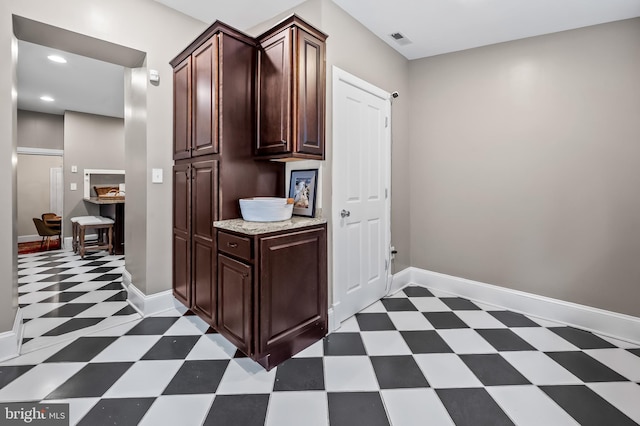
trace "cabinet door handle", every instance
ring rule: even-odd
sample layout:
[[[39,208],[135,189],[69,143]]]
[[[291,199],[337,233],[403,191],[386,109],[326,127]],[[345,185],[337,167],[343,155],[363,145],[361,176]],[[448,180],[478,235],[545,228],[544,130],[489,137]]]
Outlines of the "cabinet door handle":
[[[238,246],[238,244],[236,243],[228,242],[227,245],[228,247],[233,248],[237,248]]]

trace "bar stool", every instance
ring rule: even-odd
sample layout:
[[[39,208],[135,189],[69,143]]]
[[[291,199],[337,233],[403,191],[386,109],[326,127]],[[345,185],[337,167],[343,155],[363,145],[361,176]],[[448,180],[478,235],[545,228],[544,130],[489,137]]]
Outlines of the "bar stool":
[[[70,221],[72,225],[72,249],[75,254],[78,250],[78,222],[86,220],[95,218],[95,216],[79,216],[77,217],[71,217]]]
[[[86,250],[107,250],[109,254],[113,254],[113,232],[114,220],[105,217],[98,216],[77,220],[78,236],[78,249],[83,260]],[[98,240],[94,243],[90,243],[85,240],[86,231],[91,229],[98,231]],[[103,235],[106,231],[107,236]]]

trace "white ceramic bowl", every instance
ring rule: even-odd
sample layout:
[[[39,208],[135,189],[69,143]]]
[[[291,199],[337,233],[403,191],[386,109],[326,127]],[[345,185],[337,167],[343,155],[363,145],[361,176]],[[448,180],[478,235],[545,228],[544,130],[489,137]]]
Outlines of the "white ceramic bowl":
[[[253,197],[255,198],[239,199],[242,218],[247,221],[260,222],[268,222],[288,220],[292,217],[293,204],[287,204],[287,198],[265,197]]]

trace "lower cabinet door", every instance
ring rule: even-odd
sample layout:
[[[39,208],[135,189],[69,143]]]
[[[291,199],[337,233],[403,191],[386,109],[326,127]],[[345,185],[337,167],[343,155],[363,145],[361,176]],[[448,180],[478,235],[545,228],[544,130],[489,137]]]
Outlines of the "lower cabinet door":
[[[256,352],[262,354],[271,353],[272,357],[269,362],[278,363],[326,335],[327,313],[326,249],[326,232],[323,228],[283,234],[260,239],[260,288],[259,301],[260,309],[258,346]]]
[[[191,258],[192,264],[191,269],[192,291],[192,310],[214,327],[216,323],[216,317],[215,313],[216,299],[215,283],[216,277],[216,266],[215,237],[212,222],[217,218],[216,214],[218,203],[217,191],[218,185],[218,162],[213,160],[193,162],[191,168],[191,229],[192,243]]]
[[[226,256],[218,254],[218,331],[244,353],[250,355],[251,347],[252,305],[252,270],[251,266],[237,261]]]
[[[190,166],[186,164],[174,166],[173,171],[173,240],[172,244],[173,256],[172,274],[173,288],[173,293],[176,298],[187,307],[191,308],[192,299],[191,284],[191,191]]]

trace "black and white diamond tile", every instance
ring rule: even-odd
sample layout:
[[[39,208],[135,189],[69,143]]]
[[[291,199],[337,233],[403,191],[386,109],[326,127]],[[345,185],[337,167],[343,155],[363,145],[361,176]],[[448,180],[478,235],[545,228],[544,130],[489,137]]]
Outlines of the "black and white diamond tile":
[[[25,323],[21,353],[27,352],[50,345],[63,339],[70,340],[99,329],[140,318],[139,314],[126,302],[126,293],[122,286],[122,272],[124,268],[124,256],[91,256],[84,259],[70,251],[62,250],[18,256],[18,281],[19,301]]]
[[[211,425],[396,425],[569,425],[640,425],[640,346],[452,296],[436,290],[412,286],[374,304],[343,323],[340,329],[268,372],[247,357],[238,356],[236,348],[191,312],[179,308],[155,316],[121,323],[44,348],[0,364],[0,401],[70,402],[72,424]],[[114,309],[102,308],[105,302],[80,295],[65,302],[58,294],[73,293],[76,286],[61,285],[65,282],[84,284],[80,293],[118,291],[114,281],[66,279],[23,294],[53,293],[26,303],[36,340],[74,320],[92,319],[93,315],[81,316],[94,310],[115,318]],[[84,264],[73,257],[38,259],[20,259],[22,286],[38,287],[40,281],[28,278],[52,268],[65,269],[67,260],[80,277],[111,272],[102,268],[119,267],[113,260],[94,256]],[[48,312],[74,316],[59,317]],[[87,283],[101,283],[97,288]]]

